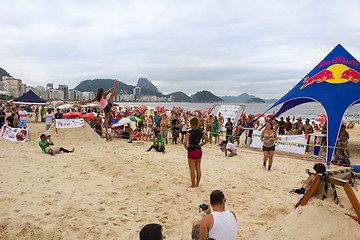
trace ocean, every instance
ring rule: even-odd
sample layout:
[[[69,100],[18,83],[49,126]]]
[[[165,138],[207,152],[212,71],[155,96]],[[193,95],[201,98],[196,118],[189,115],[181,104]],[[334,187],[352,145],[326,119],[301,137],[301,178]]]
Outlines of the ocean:
[[[171,110],[174,107],[178,107],[183,108],[186,110],[193,111],[199,109],[203,111],[207,108],[211,107],[212,108],[217,105],[221,105],[221,104],[207,103],[189,103],[167,102],[160,102],[156,103],[148,102],[136,102],[128,103],[120,102],[116,104],[122,107],[127,106],[131,107],[144,105],[150,108],[155,108],[156,106],[160,106]],[[310,118],[308,119],[314,120],[318,119],[320,114],[325,114],[325,112],[321,105],[317,103],[306,103],[299,106],[293,108],[287,111],[281,115],[285,118],[289,116],[301,117],[303,119]],[[271,107],[274,104],[266,103],[223,103],[222,105],[241,105],[245,106],[244,112],[247,114],[257,114],[262,113]],[[358,123],[360,119],[360,105],[356,105],[351,107],[345,112],[345,116],[350,120]],[[275,112],[280,109],[281,105],[279,105],[266,113],[265,115],[271,114],[274,110]]]

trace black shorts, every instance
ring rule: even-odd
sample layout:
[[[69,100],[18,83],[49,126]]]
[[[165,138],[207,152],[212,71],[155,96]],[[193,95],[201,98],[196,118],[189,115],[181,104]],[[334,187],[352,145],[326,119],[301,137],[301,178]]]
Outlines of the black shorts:
[[[274,145],[270,147],[263,146],[263,150],[264,152],[271,151],[275,151],[275,145]]]
[[[111,112],[110,111],[112,107],[112,105],[109,101],[107,105],[104,109],[103,109],[105,113]]]
[[[187,133],[187,131],[181,131],[181,135],[182,133],[183,135]]]

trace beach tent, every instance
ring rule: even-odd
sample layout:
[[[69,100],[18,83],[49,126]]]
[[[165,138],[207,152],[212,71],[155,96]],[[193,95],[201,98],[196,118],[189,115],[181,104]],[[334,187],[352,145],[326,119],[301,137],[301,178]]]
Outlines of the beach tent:
[[[282,104],[281,109],[272,117],[275,118],[293,107],[310,102],[318,102],[324,109],[326,113],[328,121],[328,133],[327,162],[329,166],[333,154],[342,120],[344,114],[348,108],[356,104],[360,103],[360,64],[350,53],[345,50],[343,46],[339,44],[312,70],[293,88],[273,105],[266,112],[278,105]]]
[[[13,104],[20,104],[37,105],[45,105],[46,103],[46,101],[37,96],[32,90],[30,90],[22,96],[13,100]]]

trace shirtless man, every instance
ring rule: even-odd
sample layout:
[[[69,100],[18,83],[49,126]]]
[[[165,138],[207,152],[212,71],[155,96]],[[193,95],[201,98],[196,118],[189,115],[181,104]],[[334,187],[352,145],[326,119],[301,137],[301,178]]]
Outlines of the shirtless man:
[[[314,132],[314,130],[311,124],[309,122],[311,121],[308,119],[306,119],[302,129],[303,130],[303,134],[309,134]],[[309,145],[308,145],[310,142],[310,137],[312,136],[308,136],[307,144],[306,148],[306,152],[310,151],[309,150]]]
[[[222,126],[224,122],[224,119],[222,115],[221,116],[221,112],[219,112],[218,121],[219,125],[218,123],[219,129],[220,134],[222,130]]]
[[[206,120],[205,122],[206,132],[206,133],[211,134],[207,136],[210,136],[210,138],[211,139],[211,136],[213,129],[213,119],[211,114]],[[210,142],[212,141],[210,140]]]
[[[346,126],[343,124],[342,124],[340,129],[339,136],[339,143],[341,148],[339,149],[338,150],[339,153],[343,153],[345,151],[348,158],[350,158],[350,154],[347,148],[349,136],[349,134],[346,129]]]
[[[161,121],[160,122],[160,129],[161,137],[165,139],[166,144],[168,144],[168,126],[169,124],[166,114],[164,114]]]
[[[205,120],[204,119],[202,113],[198,113],[199,127],[198,128],[202,131],[204,131]]]
[[[95,117],[94,117],[92,121],[95,128],[96,133],[101,137],[102,137],[102,129],[101,125],[102,121],[101,116],[100,118],[99,113],[98,111]]]

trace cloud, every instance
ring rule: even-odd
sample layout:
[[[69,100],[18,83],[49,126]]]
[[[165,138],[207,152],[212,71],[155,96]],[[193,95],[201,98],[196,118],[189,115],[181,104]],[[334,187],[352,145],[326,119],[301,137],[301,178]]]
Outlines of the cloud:
[[[176,91],[183,91],[189,94],[205,89],[219,95],[238,95],[244,92],[267,98],[280,97],[303,77],[331,51],[339,42],[356,57],[360,55],[360,49],[357,43],[360,34],[357,30],[360,24],[356,20],[360,3],[348,0],[346,5],[338,1],[253,1],[167,1],[163,0],[139,1],[42,1],[13,1],[0,3],[1,14],[0,19],[0,66],[25,83],[31,85],[44,85],[49,82],[68,85],[71,89],[83,80],[97,78],[116,78],[128,84],[135,84],[139,77],[146,77],[156,85],[161,92],[168,93]]]

